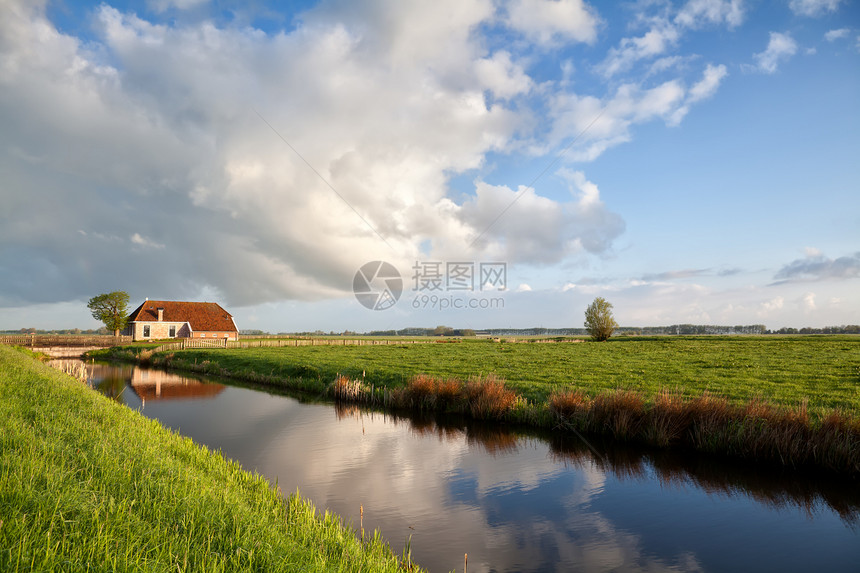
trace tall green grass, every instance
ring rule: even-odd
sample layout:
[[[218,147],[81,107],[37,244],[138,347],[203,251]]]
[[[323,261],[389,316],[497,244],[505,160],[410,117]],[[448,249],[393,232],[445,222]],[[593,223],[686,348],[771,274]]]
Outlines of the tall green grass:
[[[0,571],[144,571],[151,572],[217,571],[400,571],[403,564],[376,532],[363,543],[336,515],[318,512],[310,502],[295,494],[286,499],[262,477],[249,473],[234,463],[93,392],[70,377],[7,347],[0,348]]]

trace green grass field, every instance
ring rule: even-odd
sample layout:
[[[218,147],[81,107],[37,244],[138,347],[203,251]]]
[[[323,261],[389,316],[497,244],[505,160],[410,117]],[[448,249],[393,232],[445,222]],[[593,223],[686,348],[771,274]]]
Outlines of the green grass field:
[[[739,404],[758,397],[778,405],[797,407],[805,398],[812,412],[839,408],[860,415],[860,336],[737,337],[689,337],[616,338],[604,343],[503,343],[481,340],[456,343],[374,346],[323,346],[222,350],[188,350],[175,353],[170,362],[176,366],[207,363],[213,370],[222,369],[234,376],[253,380],[257,376],[282,378],[301,377],[312,390],[317,379],[321,390],[340,373],[378,386],[401,387],[416,373],[465,379],[472,375],[494,374],[504,379],[509,387],[536,405],[546,403],[553,391],[576,388],[592,396],[604,390],[625,389],[642,393],[647,398],[666,388],[694,398],[706,392]]]
[[[364,545],[335,515],[317,513],[310,503],[295,494],[286,500],[261,477],[247,472],[239,466],[87,388],[70,377],[39,362],[25,352],[0,345],[0,571],[144,571],[148,572],[223,571],[402,571],[400,561],[376,534]]]

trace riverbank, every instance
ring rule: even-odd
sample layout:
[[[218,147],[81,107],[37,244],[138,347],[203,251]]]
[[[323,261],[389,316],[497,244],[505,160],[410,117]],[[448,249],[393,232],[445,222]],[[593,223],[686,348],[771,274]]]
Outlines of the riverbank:
[[[817,466],[860,477],[860,337],[692,337],[625,339],[604,343],[562,344],[511,344],[483,342],[438,345],[212,350],[191,350],[151,354],[139,349],[121,348],[102,353],[103,357],[148,362],[158,366],[222,376],[313,393],[326,398],[386,408],[460,412],[478,418],[608,436],[615,439],[661,447],[684,448],[787,466]]]
[[[336,515],[316,511],[312,504],[297,494],[285,498],[263,478],[136,413],[113,402],[19,350],[0,345],[0,571],[66,571],[109,570],[170,572],[185,571],[402,571],[402,562],[376,533],[364,543]]]

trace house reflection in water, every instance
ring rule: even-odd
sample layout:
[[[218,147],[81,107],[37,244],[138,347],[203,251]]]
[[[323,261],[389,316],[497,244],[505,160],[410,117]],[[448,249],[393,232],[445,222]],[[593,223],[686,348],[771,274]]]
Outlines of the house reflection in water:
[[[204,382],[191,378],[172,373],[155,370],[148,370],[137,368],[132,372],[131,387],[134,392],[141,400],[144,406],[147,400],[201,399],[213,398],[225,389],[225,385]]]

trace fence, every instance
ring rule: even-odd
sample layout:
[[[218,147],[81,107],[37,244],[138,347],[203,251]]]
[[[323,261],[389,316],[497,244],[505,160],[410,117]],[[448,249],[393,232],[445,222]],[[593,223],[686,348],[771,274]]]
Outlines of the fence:
[[[198,348],[245,348],[316,346],[363,346],[386,345],[421,344],[437,342],[433,339],[426,340],[356,339],[308,339],[294,338],[238,340],[217,339],[213,340],[195,339],[188,338],[176,342],[165,344],[153,349],[152,352],[157,352]]]
[[[0,335],[0,344],[33,347],[108,347],[131,343],[133,338],[129,336],[95,335],[60,335],[27,334],[23,335]]]

